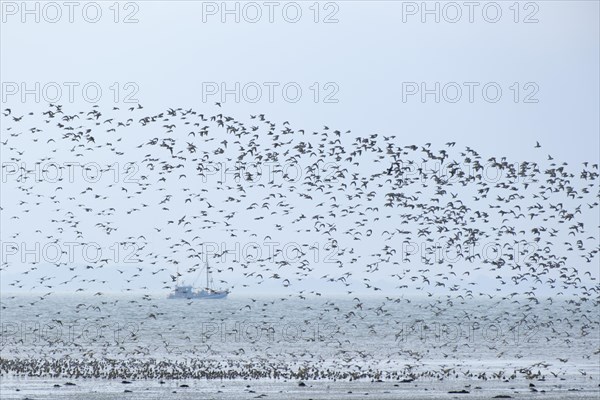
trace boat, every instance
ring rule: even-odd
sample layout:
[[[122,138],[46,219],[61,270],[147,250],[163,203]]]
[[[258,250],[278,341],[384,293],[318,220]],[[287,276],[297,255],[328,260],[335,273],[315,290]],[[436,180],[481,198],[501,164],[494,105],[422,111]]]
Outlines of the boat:
[[[206,268],[206,287],[199,290],[194,289],[193,285],[179,284],[178,277],[174,291],[168,295],[168,299],[223,299],[227,297],[229,293],[229,289],[214,289],[209,265],[207,261],[205,268]],[[178,272],[177,276],[179,276]]]

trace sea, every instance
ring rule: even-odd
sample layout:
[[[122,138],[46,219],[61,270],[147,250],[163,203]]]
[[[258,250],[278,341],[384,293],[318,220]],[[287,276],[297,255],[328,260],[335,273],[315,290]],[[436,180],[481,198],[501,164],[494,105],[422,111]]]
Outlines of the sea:
[[[313,294],[234,296],[221,300],[169,300],[162,294],[94,294],[1,294],[0,398],[5,399],[229,399],[258,398],[309,399],[375,398],[379,399],[498,398],[597,399],[600,393],[600,326],[598,302],[585,298],[564,296],[541,298],[514,295],[467,297],[408,296],[404,297],[349,296],[331,297]]]

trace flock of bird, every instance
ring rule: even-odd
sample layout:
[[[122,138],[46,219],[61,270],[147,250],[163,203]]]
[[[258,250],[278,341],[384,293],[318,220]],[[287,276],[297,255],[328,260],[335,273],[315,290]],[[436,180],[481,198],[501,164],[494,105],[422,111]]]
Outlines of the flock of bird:
[[[37,242],[63,245],[68,242],[134,245],[133,267],[116,264],[105,254],[97,260],[24,263],[20,256],[3,256],[1,273],[13,291],[41,290],[45,293],[23,304],[14,296],[2,296],[2,308],[19,307],[21,313],[42,305],[63,287],[86,293],[90,287],[104,287],[72,312],[83,319],[111,317],[82,315],[89,310],[117,309],[117,302],[104,293],[120,285],[122,291],[141,295],[129,301],[147,317],[140,324],[167,317],[153,304],[149,282],[159,282],[163,290],[171,289],[178,278],[198,273],[208,259],[214,265],[222,284],[239,291],[277,287],[286,293],[279,302],[324,298],[326,313],[339,312],[337,320],[346,327],[363,323],[367,313],[386,320],[385,325],[396,333],[400,328],[394,312],[385,308],[411,302],[406,293],[423,293],[429,301],[418,307],[434,316],[447,313],[457,304],[480,298],[512,304],[505,317],[528,314],[541,305],[552,311],[552,301],[564,297],[580,332],[598,331],[599,322],[584,306],[598,307],[598,242],[599,168],[596,160],[573,166],[542,153],[543,145],[531,145],[535,161],[517,161],[501,156],[487,156],[451,141],[440,146],[410,143],[407,136],[355,135],[326,127],[311,132],[271,120],[261,113],[242,121],[219,110],[212,115],[178,107],[150,114],[140,105],[103,111],[97,106],[76,112],[52,103],[42,113],[21,113],[5,108],[2,123],[3,192],[1,213],[4,241],[29,249]],[[167,367],[150,357],[144,365],[104,358],[82,361],[69,358],[31,359],[1,356],[0,365],[3,372],[43,375],[131,377],[265,377],[351,379],[417,379],[417,373],[410,368],[401,373],[371,369],[346,372],[328,368],[326,359],[307,365],[234,368],[216,360],[210,367],[194,359]],[[265,314],[277,304],[248,299],[236,312]],[[334,354],[353,360],[370,356],[348,351],[349,343],[339,342]],[[259,247],[275,241],[295,244],[291,255],[278,246],[272,254]],[[345,308],[327,297],[328,290],[344,292],[352,304]],[[235,257],[229,254],[235,243],[250,244],[250,255]],[[365,306],[364,294],[382,295],[383,305]],[[396,349],[388,355],[420,361],[420,351],[399,354]],[[452,369],[424,373],[441,379],[459,373]],[[137,347],[127,357],[151,356],[152,350]],[[107,270],[117,271],[120,282],[111,281]],[[536,376],[535,366],[521,371],[525,376]],[[472,378],[487,379],[486,373],[470,373]],[[60,320],[66,314],[63,309],[51,317]],[[376,332],[379,326],[372,322],[366,332]],[[177,325],[170,325],[167,333],[176,334]],[[516,371],[495,377],[504,380]],[[59,179],[43,179],[58,172]],[[297,352],[285,356],[302,359]]]

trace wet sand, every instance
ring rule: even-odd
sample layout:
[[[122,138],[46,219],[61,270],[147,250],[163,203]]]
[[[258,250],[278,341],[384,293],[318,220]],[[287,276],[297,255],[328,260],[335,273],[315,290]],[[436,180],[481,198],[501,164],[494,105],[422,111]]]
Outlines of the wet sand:
[[[129,381],[100,379],[56,379],[3,377],[1,381],[1,399],[85,399],[89,400],[112,399],[238,399],[265,398],[290,399],[347,399],[367,397],[377,399],[485,399],[503,398],[524,399],[598,399],[600,389],[596,381],[583,379],[534,381],[523,379],[509,382],[497,381],[485,381],[449,380],[443,381],[419,380],[411,382],[375,381],[297,381],[275,380],[170,380],[166,381],[152,380]]]

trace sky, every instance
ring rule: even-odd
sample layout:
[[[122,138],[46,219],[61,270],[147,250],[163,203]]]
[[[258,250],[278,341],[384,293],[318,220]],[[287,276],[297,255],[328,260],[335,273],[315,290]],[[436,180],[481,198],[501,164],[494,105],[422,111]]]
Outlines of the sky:
[[[222,109],[243,119],[262,112],[278,123],[287,122],[308,132],[326,126],[359,135],[396,135],[397,144],[457,142],[460,147],[471,146],[489,155],[506,156],[515,160],[544,160],[549,156],[574,164],[599,160],[599,2],[591,1],[479,2],[471,9],[462,2],[337,1],[333,2],[231,2],[145,1],[115,3],[103,2],[79,2],[71,9],[63,3],[3,2],[0,41],[0,73],[2,84],[2,108],[10,107],[16,115],[47,109],[48,98],[70,110],[90,110],[93,105],[126,108],[139,103],[155,114],[171,107],[193,108],[210,114]],[[45,157],[43,145],[30,149],[34,157]],[[3,218],[3,231],[13,233],[16,227]],[[429,10],[439,10],[438,18],[422,9],[426,3]],[[533,152],[536,142],[542,143],[543,151]],[[101,92],[96,103],[93,92],[99,87]],[[35,11],[26,14],[23,4]],[[93,91],[84,93],[84,85]]]
[[[469,22],[469,8],[458,2],[461,16],[454,24],[454,9],[443,2],[428,2],[430,9],[438,5],[440,23],[436,23],[434,14],[425,14],[420,2],[363,1],[321,2],[316,24],[313,2],[297,2],[298,6],[274,5],[270,24],[268,6],[256,1],[257,7],[238,2],[239,24],[235,14],[225,14],[221,2],[175,2],[143,1],[121,6],[117,24],[111,2],[98,2],[102,15],[97,23],[86,22],[84,18],[93,18],[96,7],[76,6],[72,12],[74,23],[69,23],[69,7],[61,6],[61,19],[51,24],[55,12],[40,5],[39,23],[18,4],[18,10],[3,11],[1,72],[3,82],[32,83],[97,82],[103,90],[101,101],[115,102],[110,88],[116,81],[120,88],[119,101],[134,91],[123,87],[130,81],[139,89],[133,97],[149,107],[210,107],[221,96],[203,93],[203,85],[224,82],[229,89],[256,81],[264,90],[257,104],[227,96],[228,109],[240,114],[264,112],[307,125],[329,124],[341,129],[411,132],[407,137],[444,141],[448,136],[480,147],[491,144],[504,153],[527,154],[530,142],[542,141],[551,152],[567,159],[574,156],[597,157],[598,139],[598,79],[599,55],[598,2],[547,1],[520,4],[517,16],[512,2],[497,2],[502,16],[493,24],[495,8],[482,1],[471,12],[473,22]],[[464,91],[459,102],[435,101],[435,95],[428,95],[424,104],[416,93],[403,99],[403,83],[424,83],[429,89],[455,82]],[[303,92],[298,103],[289,103],[278,89],[270,104],[266,82],[299,84]],[[489,82],[498,84],[503,92],[498,103],[485,101],[481,88]],[[476,82],[472,104],[469,100],[466,82]],[[303,15],[296,23],[287,22],[298,7]],[[315,104],[313,85],[317,81],[321,99]],[[86,103],[80,90],[75,90],[74,101]],[[252,24],[254,8],[261,11],[261,19]],[[455,85],[450,85],[447,98],[454,99]],[[325,96],[331,93],[337,103],[325,103]],[[517,104],[513,83],[520,87]],[[538,103],[525,103],[527,95],[536,92],[530,99]],[[69,100],[65,85],[62,100]],[[1,99],[14,102],[15,95]]]

